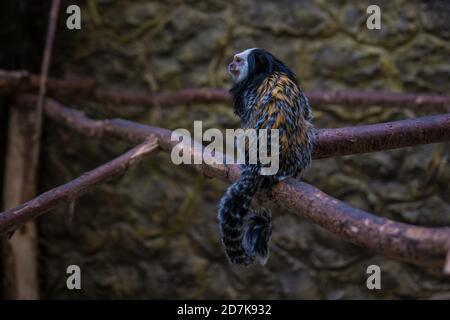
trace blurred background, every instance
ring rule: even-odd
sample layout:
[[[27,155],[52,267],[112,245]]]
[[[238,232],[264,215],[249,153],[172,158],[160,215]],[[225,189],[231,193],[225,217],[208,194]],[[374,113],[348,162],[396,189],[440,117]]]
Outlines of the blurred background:
[[[331,299],[450,298],[450,281],[435,271],[381,257],[351,244],[281,208],[273,207],[274,225],[270,259],[265,267],[242,268],[229,265],[220,244],[215,214],[217,204],[227,184],[172,165],[169,155],[160,153],[120,178],[100,186],[77,201],[73,227],[67,226],[65,206],[37,219],[40,298],[64,299],[125,298],[150,299],[183,298]],[[297,73],[304,90],[372,90],[450,94],[450,3],[444,0],[336,1],[311,0],[175,1],[139,1],[91,0],[62,2],[50,74],[55,77],[94,77],[102,87],[154,92],[192,87],[230,88],[231,83],[225,67],[235,53],[250,47],[264,48],[276,55]],[[450,226],[450,145],[446,143],[361,155],[315,160],[304,179],[327,193],[354,206],[394,220],[427,226]],[[51,121],[45,121],[38,186],[41,192],[66,182],[120,154],[131,145],[114,140],[97,140],[85,138]],[[39,73],[50,1],[0,1],[0,68],[19,69]],[[96,119],[119,117],[171,129],[184,128],[193,130],[193,120],[202,120],[204,128],[236,128],[240,125],[229,104],[188,104],[171,107],[119,106],[71,97],[62,101]],[[330,128],[397,120],[438,113],[433,108],[334,106],[316,108],[312,105],[316,128]],[[81,6],[82,30],[67,30],[65,9],[72,3]],[[67,265],[78,264],[82,271],[82,290],[66,290]],[[368,30],[366,7],[375,3],[381,7],[381,30]],[[382,290],[368,290],[366,268],[372,264],[380,265]],[[7,107],[0,109],[0,154],[4,153],[7,122]],[[0,104],[7,106],[8,100],[0,95]]]

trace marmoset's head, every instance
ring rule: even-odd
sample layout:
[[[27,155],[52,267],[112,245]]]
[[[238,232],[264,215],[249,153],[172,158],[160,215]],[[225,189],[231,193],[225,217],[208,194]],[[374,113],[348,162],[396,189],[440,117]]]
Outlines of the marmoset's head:
[[[248,57],[251,53],[252,57],[254,57],[256,48],[250,48],[252,49],[247,49],[239,53],[235,54],[233,60],[228,66],[228,71],[232,78],[234,82],[238,82],[247,77],[249,69],[249,61]],[[254,60],[254,58],[250,59]]]
[[[275,72],[280,72],[285,74],[295,81],[295,74],[286,67],[287,66],[266,50],[258,48],[250,48],[234,55],[233,61],[228,66],[228,71],[233,80],[236,84],[243,81],[246,82],[257,83]]]

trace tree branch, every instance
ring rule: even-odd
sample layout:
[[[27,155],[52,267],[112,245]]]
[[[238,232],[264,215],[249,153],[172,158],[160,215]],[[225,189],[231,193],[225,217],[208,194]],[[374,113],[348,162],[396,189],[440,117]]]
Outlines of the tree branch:
[[[422,117],[418,118],[391,122],[334,129],[319,129],[317,132],[317,140],[314,153],[315,158],[325,158],[334,156],[356,154],[408,147],[410,146],[448,141],[450,140],[450,113],[439,115]]]
[[[35,144],[37,144],[40,138],[42,129],[42,117],[45,100],[47,89],[48,76],[50,65],[53,46],[57,23],[58,13],[59,15],[60,0],[53,0],[51,8],[49,14],[49,23],[47,33],[45,46],[43,56],[41,70],[41,75],[39,81],[39,88],[38,99],[36,109],[35,132],[33,139]],[[37,153],[37,157],[39,157],[39,150]]]
[[[446,227],[434,228],[421,227],[397,222],[384,218],[375,216],[367,212],[352,207],[324,193],[310,185],[294,179],[286,179],[275,187],[272,193],[274,202],[311,221],[321,226],[344,239],[389,257],[418,264],[443,268],[445,259],[450,247],[450,228]],[[121,119],[105,120],[92,120],[78,111],[64,107],[55,101],[48,99],[45,110],[48,117],[63,124],[80,133],[92,137],[114,136],[132,142],[138,142],[153,134],[158,138],[159,146],[168,153],[176,142],[170,140],[171,130],[142,125]],[[31,218],[48,210],[55,203],[50,192],[46,192],[46,202],[34,200],[15,209],[0,214],[0,230],[8,229],[1,225],[8,225],[8,221],[17,217],[17,212],[28,210],[27,218]],[[218,178],[225,181],[234,181],[240,174],[238,166],[234,165],[208,165],[204,163],[194,167],[205,175]],[[190,149],[192,154],[203,151],[194,147]],[[35,97],[21,98],[24,104],[27,99],[33,101]],[[396,136],[389,132],[388,137],[393,140]],[[260,194],[259,197],[265,199],[265,195]],[[57,192],[52,195],[60,197]],[[65,185],[70,187],[70,183]]]
[[[39,86],[38,97],[36,105],[34,124],[34,129],[32,133],[30,149],[31,149],[31,161],[30,166],[33,171],[38,171],[39,166],[40,148],[40,141],[42,133],[43,119],[43,112],[47,91],[48,76],[50,65],[55,34],[56,32],[58,15],[61,1],[59,0],[53,0],[49,13],[48,24],[45,46],[43,54],[41,69],[41,74],[39,78]],[[27,183],[31,185],[36,185],[37,174],[30,174],[27,178]]]
[[[227,90],[212,88],[193,88],[172,92],[166,92],[151,94],[140,92],[111,89],[100,89],[93,78],[64,80],[60,79],[49,79],[48,86],[50,94],[58,98],[69,96],[78,96],[93,98],[101,102],[108,102],[120,104],[132,104],[152,106],[159,105],[167,107],[181,104],[198,102],[205,103],[217,102],[222,103],[231,103],[231,97]],[[327,91],[310,91],[306,93],[313,107],[318,107],[328,105],[361,106],[380,105],[378,106],[411,108],[432,107],[444,110],[449,110],[450,104],[450,96],[434,94],[420,94],[385,92]],[[0,88],[7,91],[34,92],[39,87],[39,76],[22,71],[8,71],[0,69]]]
[[[450,113],[441,115],[430,116],[378,124],[332,129],[316,129],[316,134],[313,158],[318,159],[346,155],[372,152],[407,147],[422,144],[450,141]],[[58,122],[62,122],[73,129],[84,135],[96,136],[109,135],[135,143],[142,141],[148,134],[156,134],[164,137],[163,141],[165,150],[169,151],[176,142],[169,143],[171,131],[166,129],[141,124],[121,119],[93,120],[86,117],[79,111],[65,107],[54,100],[48,99],[45,109],[48,116]],[[35,100],[35,96],[25,95],[18,98],[17,104],[31,105]]]
[[[99,183],[103,183],[127,171],[129,167],[141,161],[142,159],[158,150],[158,140],[153,136],[148,136],[145,141],[130,150],[124,154],[107,163],[100,166],[65,184],[46,192],[23,204],[0,214],[0,233],[9,233],[13,232],[27,221],[36,217],[66,202],[71,203],[78,197],[87,192]]]

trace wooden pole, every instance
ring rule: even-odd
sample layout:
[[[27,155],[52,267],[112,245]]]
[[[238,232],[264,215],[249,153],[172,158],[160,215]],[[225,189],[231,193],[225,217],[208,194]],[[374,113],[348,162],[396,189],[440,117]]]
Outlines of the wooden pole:
[[[5,168],[3,199],[5,209],[12,208],[36,196],[37,167],[32,164],[32,155],[30,149],[34,132],[35,111],[12,107],[10,111]],[[38,268],[37,261],[37,233],[35,221],[29,221],[10,238],[2,240],[4,263],[4,298],[9,299],[39,299],[39,293],[37,272]]]

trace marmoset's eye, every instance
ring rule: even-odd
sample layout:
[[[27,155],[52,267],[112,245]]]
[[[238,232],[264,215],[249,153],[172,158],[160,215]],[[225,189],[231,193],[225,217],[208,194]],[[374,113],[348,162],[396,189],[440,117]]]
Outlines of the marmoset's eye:
[[[240,57],[236,57],[235,60],[237,62],[241,62],[242,60],[242,58]]]

